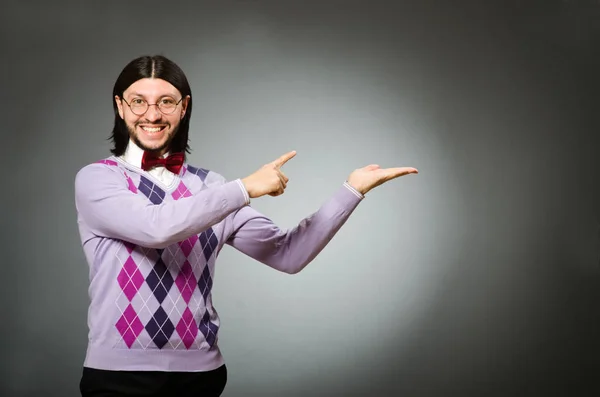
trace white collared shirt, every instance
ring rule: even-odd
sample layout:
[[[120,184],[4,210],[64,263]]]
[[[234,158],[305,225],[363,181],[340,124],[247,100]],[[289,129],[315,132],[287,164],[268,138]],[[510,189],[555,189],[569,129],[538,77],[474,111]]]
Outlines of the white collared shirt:
[[[131,139],[124,153],[120,158],[132,165],[141,169],[142,158],[145,151],[138,146]],[[170,171],[165,167],[155,167],[145,172],[147,172],[166,186],[170,186],[173,182],[175,178],[175,174]],[[167,157],[169,153],[167,153],[162,157]]]

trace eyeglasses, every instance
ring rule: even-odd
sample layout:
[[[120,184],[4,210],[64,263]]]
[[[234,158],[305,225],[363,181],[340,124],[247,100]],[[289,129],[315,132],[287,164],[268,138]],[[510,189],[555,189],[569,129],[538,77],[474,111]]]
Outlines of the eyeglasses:
[[[161,99],[158,103],[154,104],[150,104],[145,100],[140,98],[136,98],[131,101],[131,104],[127,102],[124,98],[121,98],[130,108],[133,113],[140,116],[146,113],[150,106],[156,105],[159,110],[164,114],[172,114],[183,99],[183,97],[178,101],[172,98],[167,97]]]

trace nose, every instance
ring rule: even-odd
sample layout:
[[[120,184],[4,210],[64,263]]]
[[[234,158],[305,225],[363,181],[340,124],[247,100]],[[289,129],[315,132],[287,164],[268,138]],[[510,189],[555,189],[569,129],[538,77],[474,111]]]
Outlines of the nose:
[[[153,122],[159,120],[162,116],[162,115],[157,105],[151,105],[147,110],[145,116],[149,121]]]

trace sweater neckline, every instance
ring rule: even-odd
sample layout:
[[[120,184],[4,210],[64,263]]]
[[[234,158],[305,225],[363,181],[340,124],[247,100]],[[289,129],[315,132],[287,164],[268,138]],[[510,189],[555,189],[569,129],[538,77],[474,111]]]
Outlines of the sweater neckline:
[[[172,181],[168,186],[163,182],[156,177],[145,171],[139,167],[132,164],[117,156],[112,155],[109,159],[116,161],[124,167],[130,171],[134,172],[146,178],[166,192],[170,193],[176,190],[179,185],[181,180],[180,175],[182,175],[185,169],[187,169],[187,164],[188,163],[184,162],[182,169],[179,174],[173,174],[175,175]]]

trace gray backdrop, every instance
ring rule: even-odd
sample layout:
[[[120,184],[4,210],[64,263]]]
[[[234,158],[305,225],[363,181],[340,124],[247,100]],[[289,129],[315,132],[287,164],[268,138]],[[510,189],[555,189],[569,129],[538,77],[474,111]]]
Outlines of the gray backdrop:
[[[417,167],[421,174],[402,178],[372,191],[322,254],[299,275],[289,276],[270,269],[229,248],[220,253],[213,297],[222,319],[221,344],[230,371],[225,396],[577,396],[598,395],[600,388],[594,378],[600,366],[600,271],[599,160],[591,137],[599,131],[600,2],[596,1],[259,1],[169,2],[165,1],[39,2],[4,0],[0,14],[4,174],[9,176],[3,195],[2,282],[2,396],[76,396],[86,344],[87,270],[77,232],[72,183],[79,168],[108,155],[112,113],[111,87],[124,64],[142,54],[164,54],[179,64],[188,75],[194,97],[190,163],[215,170],[230,179],[245,176],[290,149],[299,154],[284,167],[291,183],[283,197],[254,199],[254,206],[287,229],[317,209],[355,168],[370,164]]]

